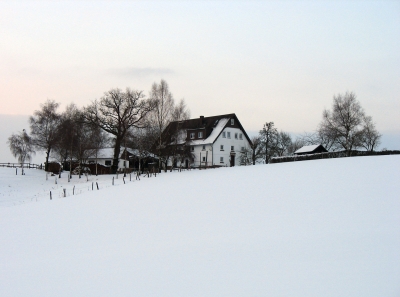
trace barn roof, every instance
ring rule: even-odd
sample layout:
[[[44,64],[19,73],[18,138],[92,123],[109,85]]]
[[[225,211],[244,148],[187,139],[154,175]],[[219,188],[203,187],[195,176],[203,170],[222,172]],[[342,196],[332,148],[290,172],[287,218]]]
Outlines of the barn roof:
[[[312,145],[304,146],[296,151],[295,150],[295,154],[304,153],[311,153],[317,149],[317,148],[321,146],[324,147],[320,144],[316,144],[318,145]]]

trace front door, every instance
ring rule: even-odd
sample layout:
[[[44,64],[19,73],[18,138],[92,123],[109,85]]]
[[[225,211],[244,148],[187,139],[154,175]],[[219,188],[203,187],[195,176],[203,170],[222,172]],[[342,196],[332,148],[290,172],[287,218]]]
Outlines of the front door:
[[[232,154],[230,157],[230,166],[233,167],[235,166],[235,155]]]

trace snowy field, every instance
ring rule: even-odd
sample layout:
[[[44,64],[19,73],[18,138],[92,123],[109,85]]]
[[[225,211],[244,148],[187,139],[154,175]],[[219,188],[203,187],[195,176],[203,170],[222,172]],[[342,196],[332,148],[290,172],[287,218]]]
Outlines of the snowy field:
[[[92,177],[79,179],[75,176],[69,184],[65,174],[55,185],[55,176],[47,180],[43,171],[27,170],[25,176],[15,176],[15,169],[0,168],[0,296],[195,296],[291,296],[317,297],[326,296],[399,297],[400,291],[400,156],[374,156],[252,166],[185,172],[164,173],[155,177],[123,183],[121,175],[111,186],[111,176]],[[100,190],[91,190],[92,182],[99,182]],[[62,198],[63,188],[67,188],[67,198]],[[49,200],[49,190],[54,191],[53,200]],[[71,195],[74,184],[78,195]]]

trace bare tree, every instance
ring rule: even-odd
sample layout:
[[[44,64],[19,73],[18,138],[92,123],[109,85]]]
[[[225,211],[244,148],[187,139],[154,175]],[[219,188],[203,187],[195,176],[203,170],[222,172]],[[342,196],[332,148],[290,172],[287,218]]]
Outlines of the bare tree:
[[[84,117],[86,122],[94,124],[110,134],[114,135],[114,152],[112,168],[114,174],[117,171],[121,145],[128,130],[132,127],[142,127],[145,116],[154,108],[154,106],[151,100],[145,100],[142,91],[135,91],[128,88],[123,92],[119,89],[112,89],[104,94],[104,95],[100,100],[96,100],[90,105],[84,109]]]
[[[32,139],[33,144],[38,150],[45,151],[46,157],[45,170],[48,171],[48,162],[51,151],[56,144],[59,139],[59,135],[57,133],[61,118],[57,111],[59,104],[54,101],[49,100],[45,102],[47,103],[41,105],[41,110],[36,110],[29,120],[30,124]]]
[[[259,134],[260,139],[263,150],[263,156],[266,164],[268,164],[271,158],[274,156],[276,148],[277,134],[278,134],[277,130],[274,126],[274,122],[267,122],[260,131]]]
[[[319,134],[330,140],[337,148],[345,150],[350,155],[351,150],[361,146],[364,131],[363,124],[366,118],[365,113],[359,102],[358,102],[354,93],[350,92],[346,92],[344,95],[340,94],[334,96],[333,100],[332,111],[328,110],[324,110],[323,117],[318,130]]]
[[[150,93],[150,97],[153,101],[155,105],[152,115],[155,128],[156,126],[158,137],[158,144],[157,148],[159,160],[159,167],[161,171],[161,167],[162,159],[166,159],[166,156],[162,156],[163,145],[162,140],[162,134],[164,130],[172,120],[173,115],[174,111],[174,101],[172,93],[169,90],[169,86],[165,80],[161,80],[160,84],[154,83]],[[165,172],[167,169],[165,166]]]
[[[375,124],[370,116],[365,116],[363,120],[363,126],[361,140],[360,144],[363,147],[368,151],[374,151],[374,149],[380,145],[380,140],[382,135],[378,132],[375,126]]]
[[[35,152],[33,148],[33,144],[31,139],[24,129],[23,130],[23,131],[17,134],[13,134],[9,137],[7,142],[9,145],[10,150],[14,157],[16,157],[21,164],[22,168],[25,161],[30,161],[32,156]]]
[[[289,149],[292,144],[292,140],[290,134],[282,131],[280,131],[276,136],[276,145],[275,150],[277,155],[280,156],[288,155],[289,153]]]

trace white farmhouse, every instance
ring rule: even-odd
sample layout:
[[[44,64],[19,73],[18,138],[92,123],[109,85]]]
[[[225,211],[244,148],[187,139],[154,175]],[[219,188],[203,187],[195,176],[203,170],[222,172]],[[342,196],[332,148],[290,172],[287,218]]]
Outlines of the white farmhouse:
[[[246,147],[250,147],[251,141],[235,114],[228,114],[209,117],[200,116],[199,118],[176,122],[171,122],[164,131],[162,138],[166,147],[179,146],[184,146],[190,150],[192,156],[183,158],[175,158],[171,157],[168,162],[168,166],[196,167],[211,166],[233,166],[240,165],[240,154]]]

